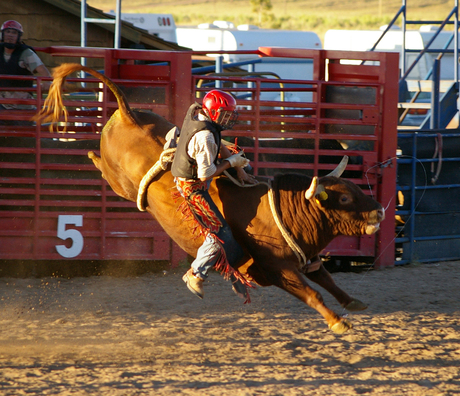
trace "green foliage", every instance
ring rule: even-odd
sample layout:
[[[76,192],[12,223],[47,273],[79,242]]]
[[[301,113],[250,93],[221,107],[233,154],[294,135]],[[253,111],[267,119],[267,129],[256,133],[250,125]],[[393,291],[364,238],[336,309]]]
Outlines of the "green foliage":
[[[252,12],[253,12],[257,13],[258,17],[259,24],[263,23],[261,22],[266,22],[267,20],[274,19],[274,15],[268,13],[273,7],[271,1],[272,0],[250,0],[250,3],[252,7]]]
[[[258,13],[265,11],[270,11],[273,7],[271,1],[272,0],[250,0],[250,3],[252,7],[252,11]]]

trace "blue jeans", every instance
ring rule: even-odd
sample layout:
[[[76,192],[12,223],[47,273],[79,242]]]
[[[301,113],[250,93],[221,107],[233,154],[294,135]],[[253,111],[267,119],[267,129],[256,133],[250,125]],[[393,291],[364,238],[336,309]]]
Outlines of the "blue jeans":
[[[196,259],[192,262],[191,267],[194,274],[203,279],[207,279],[209,270],[221,259],[225,259],[230,266],[234,267],[244,257],[244,251],[235,239],[229,226],[210,196],[207,188],[210,184],[197,181],[196,184],[188,182],[192,189],[180,187],[178,182],[176,185],[179,191],[184,198],[195,219],[206,232],[205,240],[198,250]],[[208,205],[208,213],[211,212],[211,215],[218,219],[218,225],[214,224],[214,227],[209,227],[209,220],[202,210],[198,209],[195,203],[203,199]],[[224,253],[225,257],[221,257]]]

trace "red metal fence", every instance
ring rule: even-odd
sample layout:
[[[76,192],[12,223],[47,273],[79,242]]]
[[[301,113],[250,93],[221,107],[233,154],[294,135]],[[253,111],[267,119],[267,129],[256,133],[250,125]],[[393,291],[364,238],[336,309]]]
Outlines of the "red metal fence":
[[[104,59],[104,73],[121,86],[133,107],[157,112],[179,126],[190,103],[211,87],[221,86],[238,97],[240,118],[238,126],[226,134],[229,139],[237,138],[250,157],[256,174],[269,176],[288,170],[320,175],[332,169],[345,153],[352,159],[345,176],[360,185],[387,208],[387,217],[378,236],[341,237],[332,242],[323,253],[330,256],[372,258],[381,266],[394,265],[394,213],[398,59],[397,54],[261,48],[257,53],[262,56],[308,59],[312,65],[312,76],[292,76],[292,80],[277,80],[246,74],[192,75],[192,52],[172,52],[52,47],[44,50],[56,56],[94,57]],[[116,196],[87,157],[87,151],[98,149],[99,135],[103,126],[117,106],[107,88],[94,78],[69,78],[74,85],[64,98],[70,114],[67,133],[50,134],[46,125],[17,125],[19,121],[28,120],[35,110],[12,110],[0,112],[0,127],[0,259],[59,260],[63,258],[82,260],[168,260],[175,264],[185,256],[148,214],[138,212],[134,204]],[[30,105],[40,109],[44,96],[38,84],[31,99],[0,99],[0,104]]]

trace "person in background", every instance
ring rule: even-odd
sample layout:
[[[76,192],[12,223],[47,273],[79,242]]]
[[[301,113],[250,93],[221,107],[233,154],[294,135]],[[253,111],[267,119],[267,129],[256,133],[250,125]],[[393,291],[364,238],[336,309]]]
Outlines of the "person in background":
[[[229,275],[232,282],[232,287],[236,294],[247,299],[246,288],[239,273],[234,269],[244,254],[243,250],[235,239],[229,226],[210,196],[208,189],[212,178],[232,167],[236,170],[238,179],[242,183],[256,184],[257,180],[243,169],[250,163],[241,152],[232,155],[228,149],[221,141],[221,131],[232,128],[238,116],[236,109],[236,99],[230,94],[220,90],[212,90],[204,96],[202,106],[197,103],[190,106],[184,120],[171,170],[176,182],[176,187],[184,199],[184,203],[187,213],[191,213],[198,224],[200,230],[205,239],[189,269],[183,279],[190,291],[200,298],[204,297],[203,283],[208,276],[208,271],[213,267]],[[221,161],[217,160],[220,152]]]
[[[0,75],[33,76],[52,77],[49,71],[32,48],[23,43],[21,39],[24,32],[21,24],[14,20],[8,20],[3,23],[1,27],[0,58]],[[0,87],[29,88],[33,86],[33,80],[8,79],[0,78]],[[5,99],[29,99],[33,97],[31,92],[17,90],[13,91],[3,90],[0,90],[0,98]],[[34,109],[34,106],[29,105],[25,105],[2,103],[0,106],[0,111],[6,109],[10,110],[17,109]],[[42,88],[46,90],[50,87],[50,81],[42,82]],[[3,122],[8,124],[8,121]],[[9,122],[14,124],[16,122]]]

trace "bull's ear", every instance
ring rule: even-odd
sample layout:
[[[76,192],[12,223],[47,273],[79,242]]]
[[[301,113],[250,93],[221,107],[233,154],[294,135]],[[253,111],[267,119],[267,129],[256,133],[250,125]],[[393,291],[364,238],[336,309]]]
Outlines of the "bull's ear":
[[[314,176],[316,177],[313,177],[311,184],[309,188],[305,193],[305,198],[308,200],[312,198],[316,195],[316,192],[318,184],[318,177]]]
[[[315,195],[316,202],[319,204],[321,201],[325,201],[328,199],[328,195],[323,185],[321,184],[320,183],[317,187]]]

